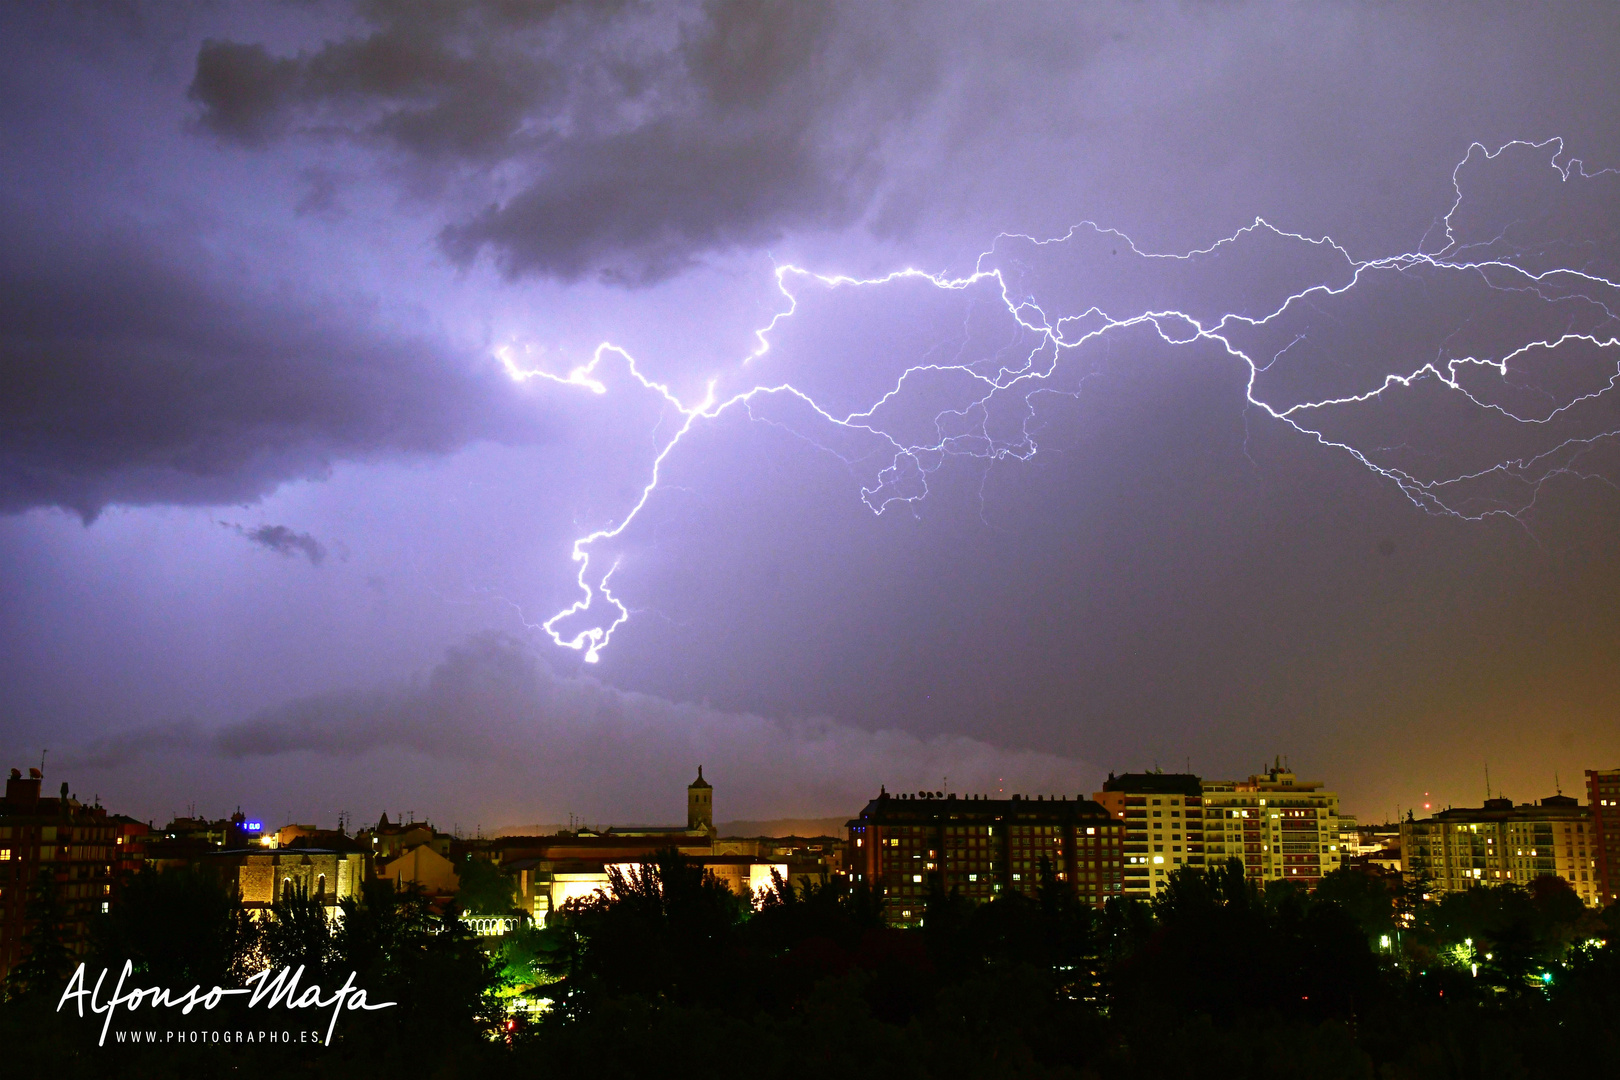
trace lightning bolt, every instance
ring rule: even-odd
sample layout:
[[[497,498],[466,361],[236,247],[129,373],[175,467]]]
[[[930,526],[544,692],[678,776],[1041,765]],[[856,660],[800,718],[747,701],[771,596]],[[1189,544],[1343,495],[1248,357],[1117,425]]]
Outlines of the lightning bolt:
[[[1056,383],[1062,362],[1087,346],[1138,328],[1177,348],[1205,343],[1247,366],[1246,405],[1388,480],[1422,511],[1475,522],[1499,515],[1521,520],[1554,477],[1606,478],[1580,463],[1589,451],[1620,436],[1616,428],[1559,435],[1553,444],[1466,469],[1428,476],[1391,460],[1406,444],[1366,445],[1330,430],[1334,417],[1353,416],[1429,381],[1479,412],[1526,431],[1551,430],[1620,384],[1620,366],[1599,386],[1565,396],[1539,392],[1550,405],[1539,414],[1492,399],[1473,377],[1489,371],[1504,392],[1530,390],[1511,381],[1523,363],[1553,360],[1563,349],[1585,347],[1601,355],[1620,346],[1612,304],[1620,304],[1620,285],[1593,268],[1606,262],[1593,241],[1522,237],[1539,219],[1510,217],[1494,232],[1474,237],[1455,223],[1465,208],[1463,170],[1529,154],[1543,155],[1562,185],[1620,174],[1608,169],[1589,173],[1578,159],[1566,159],[1562,140],[1514,141],[1492,150],[1475,142],[1451,172],[1455,201],[1414,251],[1359,261],[1334,240],[1279,229],[1262,218],[1207,247],[1173,255],[1144,251],[1122,233],[1086,221],[1051,239],[1003,232],[964,277],[908,268],[869,278],[822,274],[789,264],[775,267],[775,280],[785,305],[754,335],[754,346],[736,366],[745,388],[721,394],[722,377],[710,378],[699,401],[684,402],[669,386],[647,377],[629,352],[605,342],[587,362],[562,375],[522,366],[509,346],[495,354],[514,381],[546,381],[600,395],[608,393],[602,366],[620,363],[634,382],[660,398],[679,420],[659,445],[640,495],[617,520],[577,538],[570,549],[580,597],[539,625],[555,642],[594,664],[632,612],[610,587],[620,562],[598,567],[592,550],[627,531],[659,488],[668,458],[696,426],[740,408],[756,421],[755,403],[768,399],[797,400],[823,424],[874,440],[892,459],[859,494],[874,514],[927,498],[929,477],[952,458],[1029,460],[1040,448],[1029,427],[1035,393],[1077,394]],[[989,291],[1027,342],[1009,363],[995,356],[988,365],[960,355],[906,366],[884,393],[857,411],[834,411],[791,383],[747,379],[767,364],[775,332],[798,311],[804,284],[834,290],[878,288],[905,281],[960,293]],[[1478,329],[1465,319],[1422,362],[1369,375],[1346,391],[1280,401],[1290,379],[1311,381],[1298,355],[1316,344],[1315,317],[1333,322],[1327,307],[1387,283],[1469,282],[1483,285],[1500,304],[1522,304],[1551,328],[1503,350],[1446,355],[1457,337]],[[1259,309],[1203,312],[1151,305],[1112,312],[1095,303],[1076,313],[1050,312],[1020,280],[1040,272],[1035,260],[1083,241],[1121,246],[1148,267],[1202,269],[1239,256],[1243,244],[1278,243],[1335,267],[1334,272]],[[959,403],[935,413],[931,441],[898,437],[878,416],[922,378],[944,375],[973,387]],[[997,437],[989,428],[992,402],[1022,394],[1025,419],[1016,437]],[[1481,484],[1506,481],[1517,497],[1480,496]],[[1586,256],[1580,266],[1554,256],[1563,250]],[[1338,364],[1341,368],[1375,361],[1356,354]],[[802,435],[851,465],[855,459]],[[1287,341],[1264,354],[1268,335]],[[572,633],[560,628],[581,618],[588,624]],[[1436,231],[1443,240],[1434,251],[1423,250]]]

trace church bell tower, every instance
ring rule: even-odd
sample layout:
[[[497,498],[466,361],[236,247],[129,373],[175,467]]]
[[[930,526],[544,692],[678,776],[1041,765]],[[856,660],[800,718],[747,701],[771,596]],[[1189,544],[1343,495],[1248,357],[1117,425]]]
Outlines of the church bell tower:
[[[688,814],[687,827],[688,831],[703,831],[712,835],[714,831],[712,807],[712,786],[703,777],[700,765],[697,778],[688,787]]]

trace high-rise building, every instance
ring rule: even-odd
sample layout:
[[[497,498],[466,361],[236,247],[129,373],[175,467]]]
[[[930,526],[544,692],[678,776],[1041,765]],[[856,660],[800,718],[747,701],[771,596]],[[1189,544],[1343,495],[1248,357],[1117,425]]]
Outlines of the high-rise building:
[[[919,926],[929,894],[936,889],[984,902],[1008,891],[1032,894],[1038,889],[1043,859],[1058,882],[1085,903],[1100,907],[1109,897],[1121,895],[1125,827],[1096,802],[1078,797],[988,799],[927,792],[901,796],[882,791],[849,824],[848,868],[852,882],[865,883],[881,895],[886,921],[895,926]]]
[[[70,949],[80,956],[88,950],[90,924],[95,915],[106,910],[112,894],[119,826],[108,819],[102,806],[85,806],[70,796],[67,783],[62,785],[59,799],[41,795],[43,775],[40,769],[30,769],[28,778],[13,768],[0,807],[0,977],[23,958],[23,944],[30,928],[27,918],[28,903],[42,878],[52,882],[64,918],[57,930]]]
[[[1203,786],[1198,775],[1149,772],[1110,775],[1102,790],[1092,797],[1125,825],[1123,895],[1140,899],[1150,899],[1163,889],[1170,874],[1184,867],[1204,868]]]
[[[1606,906],[1620,900],[1620,769],[1586,771],[1591,857],[1593,863],[1595,903]]]
[[[1262,882],[1286,879],[1312,888],[1326,874],[1343,866],[1337,794],[1323,789],[1321,781],[1302,781],[1278,761],[1267,771],[1240,781],[1206,781],[1202,784],[1204,853],[1211,866],[1236,857],[1243,862],[1247,877]]]
[[[1516,806],[1509,798],[1490,798],[1480,808],[1449,808],[1428,818],[1401,822],[1402,869],[1409,877],[1426,881],[1433,897],[1478,886],[1508,884],[1529,885],[1539,877],[1561,877],[1589,905],[1602,903],[1596,867],[1597,836],[1589,823],[1587,811],[1572,797],[1559,795]]]

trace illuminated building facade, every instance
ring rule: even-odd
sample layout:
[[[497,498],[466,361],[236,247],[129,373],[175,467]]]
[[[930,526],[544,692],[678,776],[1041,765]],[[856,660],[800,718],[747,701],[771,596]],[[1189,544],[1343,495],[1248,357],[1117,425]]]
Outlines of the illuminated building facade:
[[[1606,907],[1620,899],[1620,769],[1608,770],[1587,770],[1585,774],[1588,794],[1589,839],[1594,875],[1594,902]]]
[[[1400,829],[1398,824],[1390,823],[1361,825],[1355,818],[1341,814],[1339,818],[1339,854],[1341,866],[1353,865],[1364,868],[1400,872]]]
[[[685,826],[615,826],[604,830],[582,829],[545,836],[504,836],[489,843],[488,852],[514,881],[521,910],[540,924],[571,900],[586,899],[608,888],[610,869],[632,876],[659,852],[672,849],[701,867],[737,894],[752,899],[771,887],[774,874],[788,880],[793,872],[789,861],[774,854],[738,850],[736,844],[722,846],[717,840],[713,820],[713,786],[703,778],[700,766],[697,777],[687,788],[687,822]]]
[[[1193,774],[1143,773],[1110,774],[1101,791],[1093,798],[1125,826],[1125,842],[1123,850],[1123,895],[1144,900],[1153,898],[1164,887],[1170,873],[1185,866],[1203,868],[1203,792],[1200,778]]]
[[[1002,800],[931,793],[901,796],[882,791],[850,823],[846,862],[852,882],[865,883],[881,895],[886,921],[895,926],[920,926],[929,893],[937,890],[984,902],[1008,890],[1032,895],[1038,887],[1041,863],[1045,859],[1057,881],[1083,902],[1100,907],[1109,897],[1122,895],[1122,858],[1126,829],[1102,805],[1087,799],[1013,797]]]
[[[1202,784],[1204,849],[1209,865],[1220,865],[1233,858],[1241,859],[1247,877],[1256,881],[1289,880],[1312,888],[1326,874],[1345,865],[1336,793],[1324,790],[1320,781],[1302,781],[1279,762],[1265,772],[1240,781],[1207,781]]]
[[[374,876],[394,883],[397,890],[412,886],[419,888],[429,897],[444,897],[458,892],[460,879],[454,864],[434,846],[424,843],[402,852],[388,861],[374,863]]]
[[[366,855],[359,851],[338,851],[316,848],[289,848],[265,849],[261,847],[217,852],[207,857],[202,863],[220,873],[228,885],[237,890],[244,908],[255,917],[273,905],[279,897],[302,894],[320,901],[329,918],[334,916],[342,899],[358,899],[366,873]]]
[[[1559,795],[1516,806],[1507,798],[1487,799],[1481,808],[1450,808],[1429,818],[1401,823],[1402,869],[1410,878],[1427,880],[1431,896],[1479,886],[1509,884],[1528,885],[1540,877],[1563,877],[1587,905],[1601,904],[1601,887],[1597,877],[1597,838],[1584,807],[1573,797]]]
[[[29,929],[26,917],[28,903],[42,877],[53,881],[64,918],[58,932],[76,956],[88,951],[90,925],[95,915],[108,909],[115,879],[119,827],[100,806],[84,806],[70,796],[66,782],[61,787],[60,798],[41,797],[43,773],[31,768],[26,778],[14,768],[6,785],[5,801],[0,804],[0,979],[23,957],[23,944]]]

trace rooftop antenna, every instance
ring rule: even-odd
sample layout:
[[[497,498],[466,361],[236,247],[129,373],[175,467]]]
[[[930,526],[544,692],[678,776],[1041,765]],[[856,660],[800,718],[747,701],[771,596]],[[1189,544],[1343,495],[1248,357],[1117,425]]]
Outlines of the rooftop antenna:
[[[1555,790],[1556,794],[1561,796],[1561,785],[1557,771],[1555,769]]]
[[[1486,795],[1489,800],[1491,797],[1491,787],[1488,762],[1488,759],[1485,763],[1485,777],[1487,790]]]
[[[45,768],[46,756],[48,753],[48,748],[42,750],[40,762],[40,770],[43,775]]]

